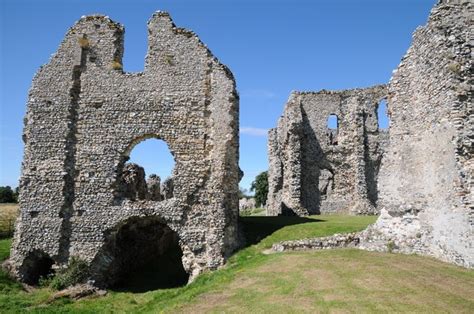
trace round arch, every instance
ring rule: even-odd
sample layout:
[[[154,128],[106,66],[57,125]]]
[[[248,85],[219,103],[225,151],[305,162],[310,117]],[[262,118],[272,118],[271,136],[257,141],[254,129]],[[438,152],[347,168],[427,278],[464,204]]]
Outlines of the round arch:
[[[160,137],[154,134],[146,134],[135,138],[127,145],[120,157],[116,172],[117,176],[115,188],[115,194],[116,200],[127,199],[134,201],[137,200],[147,200],[160,201],[174,197],[174,183],[173,178],[175,174],[176,164],[175,154],[169,144]]]
[[[161,219],[155,216],[146,216],[144,217],[132,217],[118,224],[106,232],[104,243],[101,250],[92,263],[93,275],[98,285],[123,290],[138,292],[177,287],[186,285],[189,279],[189,274],[185,271],[182,261],[183,251],[178,233]]]

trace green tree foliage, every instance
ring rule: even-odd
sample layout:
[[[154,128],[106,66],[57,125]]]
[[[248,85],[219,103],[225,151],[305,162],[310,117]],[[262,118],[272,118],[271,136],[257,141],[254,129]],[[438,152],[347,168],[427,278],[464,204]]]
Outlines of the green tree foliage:
[[[11,187],[9,186],[1,186],[0,189],[0,203],[16,203],[17,201],[17,190],[13,191]]]
[[[252,182],[251,186],[250,191],[255,191],[255,196],[256,206],[259,207],[266,204],[268,191],[268,175],[267,171],[265,171],[256,176],[255,180]]]

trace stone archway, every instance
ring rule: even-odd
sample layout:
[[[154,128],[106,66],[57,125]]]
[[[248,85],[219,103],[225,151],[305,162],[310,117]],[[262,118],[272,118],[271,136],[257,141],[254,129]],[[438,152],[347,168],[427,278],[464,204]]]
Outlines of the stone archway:
[[[92,263],[98,285],[129,291],[142,292],[150,290],[178,287],[187,284],[189,276],[183,267],[182,260],[183,252],[179,243],[179,235],[157,217],[132,217],[107,232],[106,239],[102,250]]]
[[[39,250],[35,250],[30,252],[24,260],[23,264],[21,267],[23,276],[22,279],[25,283],[32,285],[37,285],[41,278],[45,278],[49,275],[54,273],[52,267],[55,263],[52,258],[45,253]]]

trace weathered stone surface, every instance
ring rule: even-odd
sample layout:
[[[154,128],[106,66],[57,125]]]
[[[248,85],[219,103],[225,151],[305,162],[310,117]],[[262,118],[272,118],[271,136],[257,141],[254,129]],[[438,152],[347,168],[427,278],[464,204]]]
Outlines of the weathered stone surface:
[[[147,182],[145,180],[145,173],[144,168],[136,164],[132,163],[127,163],[123,168],[121,175],[121,187],[119,192],[121,197],[127,198],[131,200],[143,200],[147,198],[148,192]]]
[[[256,208],[256,203],[255,198],[251,197],[253,198],[245,198],[239,199],[239,211],[249,210],[252,209]]]
[[[148,50],[144,73],[123,73],[122,64],[124,27],[103,16],[87,16],[82,18],[69,30],[59,48],[48,63],[39,70],[35,77],[30,91],[24,129],[25,150],[20,187],[21,211],[17,224],[10,263],[13,274],[23,281],[34,281],[37,271],[66,264],[71,256],[78,256],[91,264],[95,277],[113,261],[104,245],[125,222],[138,219],[153,218],[177,233],[183,256],[183,266],[192,278],[205,269],[217,269],[237,246],[238,190],[238,123],[239,101],[232,73],[217,60],[194,33],[175,27],[168,13],[156,12],[148,23]],[[135,197],[127,197],[121,189],[126,160],[135,145],[148,138],[162,139],[167,143],[176,163],[172,179],[172,193],[163,200],[144,197],[147,187],[137,168],[129,178],[135,187]]]
[[[466,267],[474,267],[474,205],[472,199],[474,162],[472,158],[473,154],[474,124],[472,82],[472,32],[470,19],[474,8],[472,1],[458,0],[454,1],[440,1],[432,11],[427,25],[417,29],[413,36],[412,44],[390,81],[388,101],[391,114],[390,145],[382,163],[379,180],[381,214],[376,223],[365,231],[361,239],[361,249],[385,251],[390,248],[395,252],[424,254]]]
[[[378,103],[387,96],[386,87],[381,85],[369,88],[340,91],[294,92],[290,97],[276,128],[270,130],[268,147],[269,157],[269,189],[267,214],[272,215],[303,215],[336,212],[356,214],[375,214],[377,199],[377,176],[384,148],[387,144],[387,132],[378,128],[377,113]],[[338,129],[334,130],[327,128],[327,120],[330,115],[336,115],[338,119]]]
[[[304,250],[318,250],[340,248],[353,248],[358,246],[359,242],[359,233],[349,233],[347,234],[335,234],[332,236],[289,241],[283,241],[272,245],[272,251],[275,252],[291,251]]]
[[[158,175],[154,174],[153,174],[151,175],[150,175],[146,182],[147,186],[148,194],[148,199],[154,201],[160,201],[162,200],[161,191],[161,179]]]
[[[161,198],[167,200],[165,199],[169,199],[173,198],[174,188],[173,178],[168,178],[162,183],[161,188]]]

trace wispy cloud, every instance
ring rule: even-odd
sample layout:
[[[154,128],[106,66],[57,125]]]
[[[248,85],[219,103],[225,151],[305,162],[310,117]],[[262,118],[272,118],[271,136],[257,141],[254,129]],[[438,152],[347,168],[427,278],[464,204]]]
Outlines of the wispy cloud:
[[[276,94],[273,92],[269,90],[261,89],[248,89],[242,91],[241,94],[242,97],[252,98],[265,99],[271,99],[276,97]]]
[[[267,136],[268,130],[268,129],[261,128],[247,127],[241,127],[240,129],[240,133],[242,134],[246,134],[246,135],[262,137]]]

